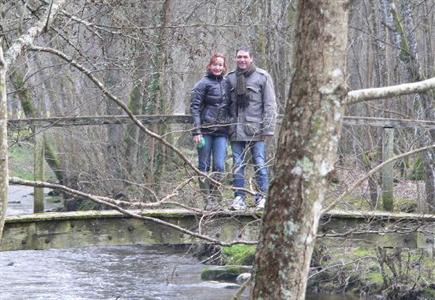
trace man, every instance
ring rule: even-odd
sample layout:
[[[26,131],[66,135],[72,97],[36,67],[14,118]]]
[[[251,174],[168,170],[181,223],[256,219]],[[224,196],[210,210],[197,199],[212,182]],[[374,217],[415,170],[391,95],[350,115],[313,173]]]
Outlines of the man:
[[[233,123],[230,131],[230,139],[233,157],[233,187],[238,188],[244,188],[245,184],[245,178],[246,154],[249,149],[254,165],[256,181],[259,192],[255,196],[255,204],[258,209],[264,209],[267,192],[269,185],[268,172],[266,164],[265,143],[266,136],[273,136],[275,127],[277,110],[276,100],[273,83],[271,77],[266,71],[256,67],[253,63],[253,56],[251,51],[247,48],[239,48],[236,52],[236,56],[235,60],[237,67],[235,71],[229,73],[227,76],[228,87],[231,100],[231,112],[233,119]],[[239,189],[235,189],[235,197],[230,208],[234,210],[241,210],[246,209],[245,192]]]

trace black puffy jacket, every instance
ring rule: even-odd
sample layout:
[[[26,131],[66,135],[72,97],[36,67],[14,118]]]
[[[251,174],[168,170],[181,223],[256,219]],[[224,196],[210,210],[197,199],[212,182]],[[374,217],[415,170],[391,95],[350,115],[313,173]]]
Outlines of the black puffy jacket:
[[[227,94],[226,82],[222,76],[216,76],[210,73],[209,73],[194,85],[192,90],[191,103],[191,112],[194,124],[193,135],[201,134],[222,135],[228,135],[229,105]]]

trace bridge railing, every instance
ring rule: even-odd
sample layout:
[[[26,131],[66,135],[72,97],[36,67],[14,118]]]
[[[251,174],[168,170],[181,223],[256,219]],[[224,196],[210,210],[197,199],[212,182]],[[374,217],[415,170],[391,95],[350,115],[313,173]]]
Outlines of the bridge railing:
[[[128,116],[122,115],[112,115],[110,116],[92,116],[70,117],[33,118],[29,119],[12,119],[8,120],[8,130],[12,132],[22,130],[27,127],[33,128],[35,132],[43,132],[50,128],[85,126],[94,126],[131,124],[132,120]],[[383,137],[382,158],[384,162],[393,156],[394,136],[395,129],[406,128],[421,128],[431,130],[435,129],[435,121],[396,119],[350,116],[343,117],[343,126],[363,126],[382,127],[384,131]],[[137,115],[136,117],[145,125],[149,126],[163,124],[192,124],[192,117],[188,115]],[[382,190],[383,208],[387,210],[391,210],[393,206],[393,162],[384,168],[382,172]],[[41,143],[43,139],[35,135],[35,180],[43,180],[43,166],[44,148]],[[40,212],[44,211],[44,196],[41,188],[35,188],[35,212]]]

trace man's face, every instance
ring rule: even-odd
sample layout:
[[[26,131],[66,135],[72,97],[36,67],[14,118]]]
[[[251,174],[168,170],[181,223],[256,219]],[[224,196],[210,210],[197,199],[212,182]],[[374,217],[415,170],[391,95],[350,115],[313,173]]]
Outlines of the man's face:
[[[244,70],[250,67],[253,61],[253,60],[249,52],[241,50],[239,50],[236,55],[236,63],[238,68],[242,70]]]

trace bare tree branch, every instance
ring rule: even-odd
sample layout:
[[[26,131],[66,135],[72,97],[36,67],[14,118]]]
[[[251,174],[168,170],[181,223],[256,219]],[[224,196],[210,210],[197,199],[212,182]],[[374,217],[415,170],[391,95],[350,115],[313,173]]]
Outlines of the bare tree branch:
[[[401,84],[399,85],[385,87],[364,89],[351,91],[348,94],[348,99],[346,103],[347,105],[359,103],[364,101],[403,95],[414,93],[418,93],[427,91],[431,89],[435,89],[435,77],[429,79],[417,82]]]
[[[5,62],[6,66],[11,65],[15,61],[22,51],[29,47],[33,42],[36,37],[43,32],[44,28],[48,27],[52,23],[55,18],[53,17],[50,18],[50,15],[55,15],[58,11],[63,5],[67,1],[63,0],[59,0],[55,1],[52,1],[51,9],[47,10],[46,15],[32,27],[28,29],[27,33],[19,37],[9,48],[5,53]]]

